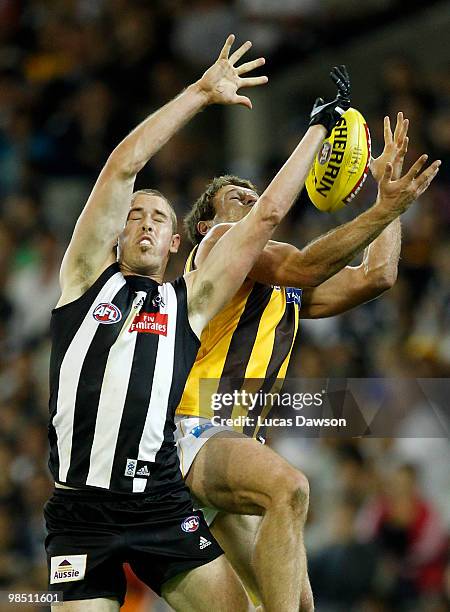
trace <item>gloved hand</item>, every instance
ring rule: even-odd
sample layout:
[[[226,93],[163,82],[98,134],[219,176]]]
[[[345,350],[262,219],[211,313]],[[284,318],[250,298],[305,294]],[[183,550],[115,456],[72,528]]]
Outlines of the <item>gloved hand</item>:
[[[350,106],[350,79],[345,65],[340,65],[332,68],[330,72],[330,76],[339,89],[336,97],[332,102],[325,103],[323,98],[317,98],[310,115],[311,119],[309,125],[310,126],[319,124],[324,126],[327,130],[327,138],[341,116]]]

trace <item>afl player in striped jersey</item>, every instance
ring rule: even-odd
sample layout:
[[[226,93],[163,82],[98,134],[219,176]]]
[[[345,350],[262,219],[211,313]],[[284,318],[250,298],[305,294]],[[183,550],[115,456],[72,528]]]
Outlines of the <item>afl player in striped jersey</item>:
[[[56,483],[55,493],[44,508],[48,533],[46,543],[51,591],[64,591],[65,609],[72,611],[114,611],[123,603],[126,587],[122,564],[128,562],[138,577],[166,599],[172,608],[183,612],[211,610],[211,601],[216,612],[248,610],[251,606],[244,588],[208,528],[201,512],[194,510],[180,471],[174,438],[174,414],[196,355],[202,330],[241,286],[277,225],[289,210],[323,140],[349,104],[346,87],[335,68],[331,71],[339,92],[335,100],[314,108],[309,128],[294,152],[249,212],[214,244],[199,268],[170,283],[162,282],[169,255],[177,251],[179,243],[174,212],[164,195],[150,189],[132,193],[136,174],[178,129],[209,104],[240,104],[251,108],[250,99],[237,93],[240,88],[262,85],[268,78],[242,76],[265,63],[262,58],[235,66],[251,45],[249,41],[230,54],[234,36],[229,36],[217,60],[200,79],[144,121],[119,144],[108,159],[77,222],[60,271],[62,295],[51,317],[52,349],[50,369],[50,468]],[[267,610],[292,609],[278,607],[275,596],[267,598]]]
[[[427,187],[437,172],[439,161],[419,175],[427,156],[422,156],[405,176],[400,177],[408,142],[408,121],[399,112],[394,135],[387,117],[384,123],[385,146],[382,155],[371,163],[371,170],[379,185],[377,201],[368,211],[316,240],[301,251],[290,245],[269,241],[235,296],[210,322],[202,332],[201,345],[177,410],[177,444],[182,471],[194,498],[202,507],[213,532],[233,565],[248,587],[264,603],[276,600],[278,610],[313,610],[313,598],[308,579],[302,533],[308,506],[308,483],[306,477],[270,449],[258,443],[257,419],[250,419],[250,425],[232,428],[212,426],[213,410],[208,400],[210,392],[228,392],[248,387],[252,392],[280,390],[273,387],[284,378],[301,317],[316,318],[337,314],[376,297],[395,282],[400,249],[400,215]],[[252,210],[260,198],[250,181],[233,176],[222,176],[212,181],[185,220],[186,231],[195,245],[186,263],[186,271],[202,269],[206,257],[217,241]],[[238,405],[221,410],[220,416],[246,416],[244,406]],[[200,380],[210,378],[214,383],[204,398],[200,398]],[[345,266],[365,246],[363,262],[359,267]],[[262,408],[262,416],[266,417],[270,408]]]

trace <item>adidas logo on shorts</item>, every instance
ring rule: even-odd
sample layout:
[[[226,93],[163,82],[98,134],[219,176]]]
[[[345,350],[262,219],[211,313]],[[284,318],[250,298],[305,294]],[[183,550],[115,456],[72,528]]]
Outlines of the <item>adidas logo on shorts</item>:
[[[200,543],[199,547],[201,551],[202,550],[208,546],[211,545],[211,542],[202,536],[200,536]]]

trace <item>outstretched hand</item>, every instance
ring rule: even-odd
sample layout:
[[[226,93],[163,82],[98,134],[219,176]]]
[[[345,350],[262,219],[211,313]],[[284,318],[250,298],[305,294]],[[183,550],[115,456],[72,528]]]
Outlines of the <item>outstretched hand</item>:
[[[397,115],[397,122],[393,136],[392,132],[389,117],[384,117],[384,149],[380,156],[370,161],[370,169],[375,180],[379,183],[383,177],[386,165],[389,161],[393,166],[393,171],[392,176],[395,180],[400,178],[402,172],[403,164],[407,152],[409,139],[407,135],[409,124],[409,120],[404,118],[403,113],[399,112]]]
[[[198,82],[199,87],[206,97],[208,104],[241,104],[251,109],[252,105],[251,101],[248,97],[236,94],[239,89],[245,87],[252,87],[264,84],[268,82],[267,76],[263,76],[243,78],[241,76],[265,64],[265,59],[261,57],[255,60],[237,66],[235,65],[247,51],[251,48],[252,44],[249,40],[246,42],[230,55],[230,51],[235,39],[235,35],[229,35],[218,58],[214,64],[206,71]]]
[[[422,171],[422,169],[428,158],[425,153],[416,161],[405,175],[396,179],[394,176],[394,166],[392,162],[387,162],[385,168],[383,175],[379,183],[377,203],[384,207],[388,207],[390,211],[398,215],[402,214],[411,204],[415,200],[426,191],[438,172],[441,161],[439,160],[434,161],[427,169]]]

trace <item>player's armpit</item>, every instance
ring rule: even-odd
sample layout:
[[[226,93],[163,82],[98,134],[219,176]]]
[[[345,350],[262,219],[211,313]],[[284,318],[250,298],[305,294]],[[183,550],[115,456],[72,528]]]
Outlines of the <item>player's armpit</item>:
[[[245,217],[231,227],[214,245],[200,266],[194,271],[185,276],[188,294],[188,311],[189,319],[192,329],[199,335],[204,327],[223,307],[234,295],[246,278],[255,261],[262,251],[271,234],[281,219],[282,209],[280,214],[276,205],[261,196],[257,203]],[[207,298],[203,297],[207,288]]]
[[[372,269],[368,275],[365,271],[363,263],[356,267],[347,266],[335,275],[317,287],[304,289],[302,293],[302,304],[299,317],[308,319],[323,318],[340,314],[357,306],[376,298],[391,287],[396,279],[391,275],[386,274],[382,266]]]
[[[113,156],[111,156],[105,165],[97,180],[86,204],[77,222],[69,245],[64,257],[60,273],[60,280],[64,301],[69,301],[81,295],[86,288],[91,285],[105,268],[115,260],[114,248],[118,236],[125,225],[135,178],[123,175]],[[64,295],[70,292],[73,296]]]

